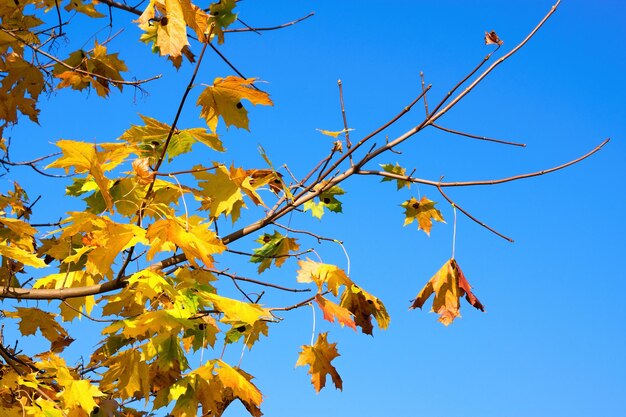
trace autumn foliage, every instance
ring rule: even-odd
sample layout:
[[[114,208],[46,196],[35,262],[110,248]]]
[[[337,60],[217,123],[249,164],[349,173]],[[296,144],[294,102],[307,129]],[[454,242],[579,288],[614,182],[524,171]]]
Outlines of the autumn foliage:
[[[342,130],[319,132],[332,138],[328,153],[321,161],[311,161],[310,174],[296,179],[284,164],[271,160],[261,147],[263,166],[243,167],[229,153],[230,164],[199,160],[190,151],[202,146],[217,154],[225,153],[226,128],[251,129],[250,114],[256,106],[274,105],[264,85],[240,74],[197,80],[205,53],[228,41],[229,31],[255,31],[239,22],[235,0],[223,0],[210,4],[195,4],[188,0],[152,0],[138,8],[111,0],[3,0],[0,9],[0,126],[3,163],[11,164],[7,134],[16,123],[37,122],[44,93],[65,88],[94,93],[104,99],[123,88],[148,88],[150,81],[123,77],[130,70],[110,42],[97,41],[69,52],[49,47],[69,28],[65,18],[78,14],[97,20],[116,8],[128,14],[126,23],[142,29],[139,39],[168,66],[190,65],[195,69],[184,93],[172,120],[162,121],[145,114],[129,119],[127,128],[112,142],[57,139],[58,154],[23,163],[43,175],[63,175],[69,200],[65,218],[45,224],[32,224],[31,213],[38,208],[18,182],[0,195],[0,275],[3,325],[15,327],[23,337],[34,335],[46,342],[40,352],[27,352],[20,341],[0,339],[0,416],[75,417],[148,416],[153,411],[178,417],[221,416],[231,403],[239,400],[252,416],[261,416],[263,394],[253,377],[235,363],[227,363],[222,356],[227,346],[236,344],[251,349],[272,331],[290,310],[314,306],[326,321],[369,335],[389,327],[390,318],[383,301],[363,288],[349,270],[314,259],[309,240],[342,246],[341,241],[279,224],[280,219],[291,213],[320,219],[342,211],[342,197],[349,191],[343,180],[358,175],[375,175],[401,189],[418,182],[432,187],[430,198],[422,195],[398,202],[399,223],[430,234],[445,220],[432,196],[441,195],[440,203],[451,202],[442,189],[463,184],[421,179],[397,163],[377,164],[381,157],[392,158],[393,148],[431,126],[496,66],[483,68],[486,59],[432,109],[418,125],[396,139],[370,141],[424,99],[430,87],[424,86],[419,96],[379,129],[355,139],[346,121]],[[429,280],[408,308],[420,308],[433,296],[432,309],[446,326],[460,316],[461,298],[484,312],[454,256]],[[295,366],[305,367],[317,392],[329,382],[341,390],[343,382],[333,362],[340,352],[326,331],[302,346]],[[96,347],[79,361],[64,356],[64,350],[82,335],[71,333],[73,320],[92,320],[101,333]],[[262,292],[252,293],[238,286],[242,281],[268,291],[295,293],[301,297],[278,306],[265,305]],[[191,89],[197,95],[195,112],[202,118],[197,127],[179,128],[178,120]],[[256,265],[257,277],[239,276],[220,262],[227,253]],[[288,265],[298,269],[290,284],[276,283],[264,273]],[[248,252],[236,251],[231,244],[250,234],[257,238]],[[484,37],[491,57],[503,43],[493,31]],[[252,210],[257,217],[249,223],[242,222],[242,210]],[[174,160],[187,168],[176,173],[168,168]],[[505,182],[546,173],[541,172],[501,180]],[[468,80],[478,80],[464,91],[458,88]],[[230,284],[233,292],[220,290]]]

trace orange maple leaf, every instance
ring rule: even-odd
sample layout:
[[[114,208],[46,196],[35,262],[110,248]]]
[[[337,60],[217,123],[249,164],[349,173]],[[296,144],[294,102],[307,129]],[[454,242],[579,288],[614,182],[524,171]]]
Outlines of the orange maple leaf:
[[[343,328],[344,324],[356,331],[356,324],[353,318],[353,314],[347,309],[325,298],[320,294],[315,295],[315,300],[318,304],[323,313],[324,319],[334,324],[336,318]]]
[[[416,297],[409,309],[421,308],[428,298],[435,292],[432,310],[440,315],[439,321],[448,326],[456,317],[460,317],[460,298],[464,296],[469,303],[476,308],[484,312],[484,307],[471,291],[471,287],[457,263],[454,259],[449,259],[429,281]]]

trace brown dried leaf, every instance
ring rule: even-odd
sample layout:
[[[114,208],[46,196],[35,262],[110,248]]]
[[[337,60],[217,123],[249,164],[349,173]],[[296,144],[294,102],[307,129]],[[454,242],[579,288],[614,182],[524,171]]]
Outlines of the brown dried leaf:
[[[498,36],[495,31],[490,31],[492,32],[485,32],[485,43],[486,45],[495,44],[499,45],[499,46],[503,44],[503,42]]]

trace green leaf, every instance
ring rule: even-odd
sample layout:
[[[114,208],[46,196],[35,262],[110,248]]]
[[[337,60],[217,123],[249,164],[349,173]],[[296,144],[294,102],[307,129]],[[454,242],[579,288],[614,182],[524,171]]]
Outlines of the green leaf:
[[[261,236],[255,241],[263,245],[259,248],[254,249],[254,255],[252,256],[250,261],[254,263],[259,263],[258,272],[260,273],[269,268],[273,262],[278,267],[282,266],[289,256],[290,252],[299,250],[299,246],[296,242],[296,238],[289,238],[276,231],[271,235],[266,233]]]
[[[319,219],[324,215],[324,208],[337,213],[342,212],[342,204],[336,197],[336,196],[345,194],[345,191],[338,186],[334,186],[329,189],[322,192],[317,196],[315,198],[304,203],[303,208],[305,212],[310,210],[313,216]]]

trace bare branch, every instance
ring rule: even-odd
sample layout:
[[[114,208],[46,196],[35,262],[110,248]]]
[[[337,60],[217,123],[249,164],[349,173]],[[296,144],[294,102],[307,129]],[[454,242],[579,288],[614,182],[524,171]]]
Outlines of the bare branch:
[[[410,182],[424,184],[439,187],[451,187],[472,186],[493,185],[534,177],[543,175],[560,170],[575,164],[589,157],[597,152],[611,140],[608,138],[589,152],[580,157],[558,166],[548,169],[499,179],[478,181],[450,182],[443,182],[427,180],[408,176],[404,176],[382,171],[359,170],[358,174],[363,175],[376,175]]]
[[[522,147],[526,147],[526,144],[496,139],[486,137],[482,136],[473,135],[468,133],[463,132],[447,128],[441,126],[433,123],[431,123],[430,126],[443,131],[457,135],[471,138],[486,141],[515,146]]]
[[[139,16],[143,13],[142,12],[134,7],[112,0],[99,0],[99,2],[107,5],[111,7],[123,10],[134,14]]]
[[[251,32],[271,31],[280,29],[294,25],[311,17],[316,13],[311,11],[309,14],[296,20],[285,23],[280,25],[268,27],[251,27],[244,23],[239,21],[247,27],[245,28],[229,29],[222,31],[225,33]]]
[[[442,196],[454,207],[458,209],[469,218],[478,224],[504,239],[514,244],[514,240],[506,236],[487,225],[483,222],[477,219],[457,204],[450,199],[443,191],[441,187],[437,187]]]
[[[340,101],[341,111],[343,122],[346,140],[346,145],[348,149],[350,149],[352,145],[351,144],[349,134],[350,129],[348,127],[347,119],[345,110],[343,94],[342,81],[338,80],[339,95]],[[350,159],[352,162],[352,156],[351,154]]]
[[[209,269],[208,271],[218,275],[223,275],[235,280],[252,283],[258,285],[278,289],[283,291],[292,292],[309,292],[312,290],[308,288],[304,289],[295,289],[286,287],[263,281],[257,280],[251,278],[243,277],[233,274],[231,274],[225,271],[221,271]]]
[[[535,34],[552,15],[560,4],[561,0],[558,0],[544,17],[530,33],[516,46],[510,51],[496,61],[487,69],[463,91],[441,110],[436,109],[432,112],[435,113],[431,118],[431,123],[437,120],[447,112],[472,90],[492,71],[503,62],[509,58],[525,45]]]

